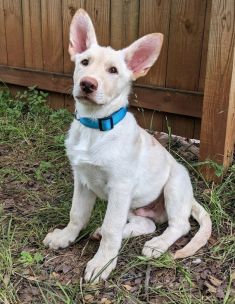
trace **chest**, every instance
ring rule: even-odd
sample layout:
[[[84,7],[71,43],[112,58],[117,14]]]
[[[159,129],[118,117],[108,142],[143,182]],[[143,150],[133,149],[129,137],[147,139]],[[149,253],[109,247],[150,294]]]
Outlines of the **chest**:
[[[107,195],[108,173],[107,163],[104,157],[100,157],[105,153],[102,150],[103,145],[97,143],[95,138],[92,138],[89,134],[85,134],[81,132],[77,128],[74,130],[70,130],[69,135],[65,143],[67,155],[74,170],[78,171],[76,175],[77,175],[81,183],[85,185],[95,193],[99,197],[102,199],[107,199]]]

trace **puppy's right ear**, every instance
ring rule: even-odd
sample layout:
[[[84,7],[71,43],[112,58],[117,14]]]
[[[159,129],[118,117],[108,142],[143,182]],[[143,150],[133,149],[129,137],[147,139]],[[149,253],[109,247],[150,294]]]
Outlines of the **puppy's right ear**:
[[[90,18],[86,11],[82,9],[79,9],[74,16],[71,23],[70,28],[70,33],[69,52],[72,61],[76,60],[74,58],[77,53],[81,53],[87,50],[93,44],[97,44],[97,41],[95,32],[94,27]]]

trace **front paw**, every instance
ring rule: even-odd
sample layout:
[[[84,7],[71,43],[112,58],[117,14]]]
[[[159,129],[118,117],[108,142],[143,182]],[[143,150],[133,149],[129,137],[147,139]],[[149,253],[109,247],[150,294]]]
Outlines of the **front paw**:
[[[169,246],[167,244],[161,237],[156,237],[152,239],[151,240],[146,242],[143,248],[142,253],[145,256],[151,258],[157,258],[161,256],[162,254],[166,252]]]
[[[48,233],[43,241],[43,244],[51,249],[55,249],[64,248],[68,247],[70,244],[74,242],[77,236],[77,234],[75,234],[66,227],[67,228],[61,229],[56,229],[52,232]]]
[[[117,257],[113,257],[101,256],[100,254],[96,254],[87,264],[87,266],[85,272],[85,277],[84,277],[86,282],[90,282],[95,284],[99,282],[101,280],[106,280],[109,276],[112,270],[115,269],[117,262]]]

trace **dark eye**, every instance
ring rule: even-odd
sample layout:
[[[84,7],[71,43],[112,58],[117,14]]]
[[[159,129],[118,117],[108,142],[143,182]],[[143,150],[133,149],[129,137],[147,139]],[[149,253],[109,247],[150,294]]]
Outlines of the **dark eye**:
[[[89,60],[87,59],[83,59],[81,62],[82,65],[87,66],[89,64]]]
[[[118,72],[117,68],[115,67],[110,67],[108,71],[110,73],[117,74]]]

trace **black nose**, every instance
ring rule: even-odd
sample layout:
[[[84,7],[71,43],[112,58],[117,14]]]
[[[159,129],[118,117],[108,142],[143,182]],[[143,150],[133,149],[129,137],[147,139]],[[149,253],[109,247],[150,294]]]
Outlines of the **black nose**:
[[[97,90],[98,85],[97,81],[93,78],[89,77],[85,77],[87,78],[83,78],[80,83],[80,87],[83,92],[87,94],[91,93]]]

